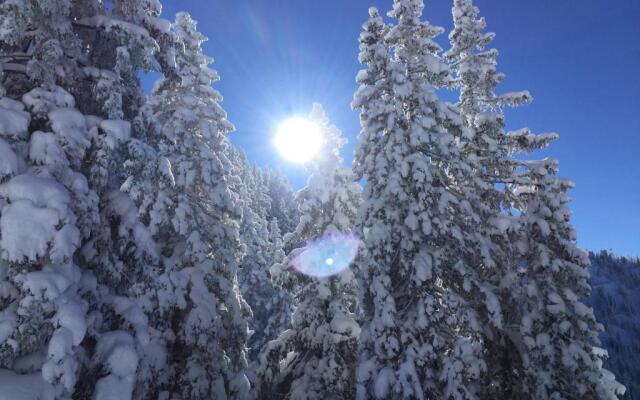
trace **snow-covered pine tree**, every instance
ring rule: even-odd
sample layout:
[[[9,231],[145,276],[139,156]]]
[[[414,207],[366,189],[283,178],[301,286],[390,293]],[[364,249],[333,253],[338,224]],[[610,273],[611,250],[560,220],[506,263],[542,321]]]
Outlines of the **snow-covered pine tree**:
[[[360,123],[362,128],[358,137],[358,150],[355,155],[353,166],[354,173],[357,178],[361,178],[375,167],[378,147],[378,142],[382,137],[382,133],[393,126],[397,118],[396,114],[398,110],[393,102],[390,72],[391,65],[389,45],[384,41],[389,28],[384,22],[377,9],[372,7],[368,10],[370,18],[363,26],[364,31],[360,35],[360,40],[358,61],[367,67],[359,71],[356,80],[360,85],[351,107],[360,109]]]
[[[254,165],[252,171],[253,178],[252,181],[254,185],[253,193],[254,197],[251,202],[253,211],[268,221],[278,219],[271,215],[272,201],[271,199],[267,181],[267,173],[256,165]]]
[[[269,223],[269,230],[268,243],[267,248],[266,257],[271,266],[277,263],[279,264],[283,262],[286,255],[283,249],[284,238],[279,227],[276,219],[272,219]]]
[[[25,87],[32,88],[42,82],[57,83],[74,96],[81,112],[93,115],[104,115],[112,119],[120,119],[124,116],[133,117],[142,100],[137,74],[140,69],[157,69],[158,63],[154,56],[157,44],[148,32],[166,30],[166,22],[158,17],[161,9],[160,3],[154,0],[126,0],[114,1],[107,4],[91,0],[36,0],[29,1],[3,2],[0,6],[3,24],[1,37],[2,45],[2,63],[5,74],[3,84],[10,94]]]
[[[573,187],[573,183],[557,177],[557,162],[551,158],[528,164],[532,185],[520,188],[525,207],[522,212],[523,243],[519,246],[523,251],[524,276],[523,281],[525,295],[522,299],[522,317],[520,328],[524,349],[524,372],[522,378],[521,393],[528,398],[545,399],[617,399],[624,394],[625,389],[608,370],[603,368],[603,361],[607,354],[600,346],[598,335],[604,328],[594,318],[593,310],[582,302],[590,293],[588,255],[576,246],[576,233],[570,222],[569,199],[566,191]]]
[[[136,16],[106,10],[103,4],[88,1],[45,0],[24,2],[3,2],[0,6],[0,16],[3,26],[0,38],[1,91],[13,100],[22,99],[23,106],[5,97],[0,124],[11,138],[11,153],[5,145],[8,166],[3,197],[1,244],[6,270],[1,273],[6,296],[1,300],[3,318],[8,320],[0,346],[9,351],[3,354],[2,366],[22,374],[41,372],[46,382],[42,398],[91,397],[99,376],[85,374],[92,357],[104,365],[101,376],[116,374],[123,384],[121,399],[130,395],[136,365],[135,356],[124,366],[117,363],[125,346],[104,346],[103,331],[115,329],[120,317],[115,315],[110,281],[101,279],[112,273],[115,280],[125,274],[116,264],[110,264],[104,272],[87,258],[118,260],[106,254],[118,247],[109,241],[105,247],[93,247],[94,252],[86,251],[97,237],[109,237],[105,232],[111,229],[118,231],[117,221],[104,219],[112,191],[118,187],[118,177],[113,168],[120,144],[129,137],[129,124],[121,119],[139,106],[140,88],[135,74],[141,68],[153,68],[155,43],[138,23],[143,16],[154,22],[157,16],[156,3],[130,2],[129,10]],[[30,227],[29,237],[18,234],[26,226]],[[20,208],[23,214],[22,220],[15,219]],[[80,373],[82,385],[75,385]]]
[[[528,91],[496,95],[495,90],[505,76],[496,70],[497,50],[486,48],[494,37],[494,33],[485,33],[486,21],[478,16],[479,11],[470,0],[454,0],[452,9],[454,28],[449,37],[452,47],[445,55],[456,74],[452,84],[460,89],[460,109],[466,126],[472,128],[474,135],[461,142],[462,151],[476,167],[472,177],[467,183],[469,191],[474,194],[472,203],[480,218],[476,228],[484,245],[476,258],[481,268],[476,269],[481,290],[476,297],[485,297],[488,306],[484,309],[479,308],[484,335],[485,357],[488,369],[481,397],[514,398],[556,398],[544,388],[538,390],[543,382],[524,378],[535,371],[546,373],[531,365],[526,343],[523,337],[522,322],[530,311],[523,311],[522,306],[527,304],[528,293],[520,289],[531,281],[527,274],[533,273],[525,268],[525,279],[521,280],[521,264],[519,254],[526,245],[519,241],[519,213],[525,208],[526,200],[515,192],[525,187],[530,187],[533,175],[537,181],[541,171],[549,172],[555,168],[549,163],[523,162],[515,157],[520,153],[527,153],[545,147],[558,136],[554,134],[533,135],[527,128],[505,134],[504,107],[529,103],[532,99]],[[487,297],[488,292],[497,294],[497,300]],[[573,398],[566,391],[559,398]],[[571,384],[580,384],[570,379]],[[493,301],[497,306],[491,307]]]
[[[139,171],[140,152],[156,160],[150,168],[157,167],[156,179],[147,184],[145,175],[130,177],[123,187],[138,204],[140,214],[148,226],[158,247],[159,261],[157,268],[148,270],[156,275],[132,289],[140,298],[149,321],[151,338],[156,344],[144,356],[142,361],[149,377],[162,377],[143,397],[187,398],[192,399],[231,398],[244,399],[248,395],[249,383],[245,375],[248,308],[239,291],[236,274],[240,255],[239,226],[241,212],[238,196],[231,188],[238,185],[228,156],[230,143],[226,134],[233,129],[219,103],[222,96],[209,85],[218,79],[218,74],[207,66],[213,61],[202,53],[201,43],[206,39],[196,28],[196,23],[187,13],[179,13],[171,27],[175,48],[176,64],[156,86],[141,113],[137,125],[137,136],[147,138],[148,146],[133,141],[131,168]]]
[[[261,354],[256,381],[256,394],[259,399],[344,399],[353,398],[355,391],[355,366],[359,328],[355,320],[355,283],[352,272],[348,269],[336,275],[323,278],[302,275],[291,266],[292,259],[301,254],[315,251],[313,241],[330,238],[335,235],[352,233],[360,196],[360,188],[354,180],[350,171],[341,166],[339,151],[345,141],[336,127],[330,124],[321,106],[316,103],[310,117],[321,127],[324,134],[325,144],[318,157],[309,164],[311,175],[307,184],[297,195],[302,217],[294,232],[284,237],[288,243],[304,243],[304,247],[293,250],[285,263],[274,265],[271,269],[275,279],[296,298],[297,306],[293,315],[292,328],[285,331],[276,339],[268,343]],[[325,264],[314,267],[324,268]]]
[[[245,251],[238,270],[238,278],[242,295],[251,308],[252,316],[249,325],[252,332],[248,340],[250,366],[254,369],[258,354],[267,341],[274,339],[290,325],[291,307],[291,298],[274,285],[270,277],[269,268],[273,264],[282,262],[284,258],[282,237],[275,218],[268,222],[266,218],[269,200],[260,170],[256,167],[251,167],[243,153],[234,147],[231,156],[240,177],[238,191],[243,209],[243,216],[240,228],[240,237]]]
[[[479,9],[469,0],[454,0],[452,9],[454,28],[449,35],[452,48],[444,55],[456,77],[451,81],[452,86],[460,90],[459,106],[465,127],[472,129],[472,134],[462,138],[460,143],[461,151],[474,169],[464,182],[468,198],[478,217],[474,224],[477,245],[470,247],[467,253],[468,263],[473,265],[474,285],[468,290],[472,303],[476,304],[482,329],[484,350],[487,367],[486,380],[482,387],[482,397],[513,398],[512,388],[522,379],[513,371],[520,371],[521,363],[518,347],[519,305],[518,291],[512,289],[518,282],[518,261],[513,242],[517,239],[517,220],[513,212],[513,198],[509,189],[521,180],[518,169],[519,161],[514,158],[517,153],[529,151],[546,146],[552,135],[533,135],[524,130],[509,134],[505,133],[504,107],[525,104],[531,101],[531,96],[527,91],[495,95],[495,89],[505,77],[496,70],[497,50],[486,48],[496,35],[484,32],[486,25],[484,18],[478,18]]]
[[[44,379],[53,386],[41,394],[46,398],[67,398],[72,394],[81,365],[79,347],[85,336],[87,328],[87,303],[79,296],[83,271],[73,260],[87,232],[87,223],[96,222],[96,194],[89,190],[86,177],[75,170],[81,162],[89,144],[89,133],[84,116],[75,109],[73,97],[58,86],[49,90],[36,88],[23,96],[24,104],[5,97],[0,100],[0,146],[2,150],[2,183],[0,187],[0,314],[0,367],[20,374],[41,373]],[[39,108],[39,113],[33,113],[34,108]]]
[[[252,263],[247,263],[243,266],[242,275],[242,283],[243,294],[252,311],[252,318],[250,327],[253,332],[249,340],[250,354],[250,359],[252,363],[252,372],[257,367],[258,355],[267,342],[274,339],[282,332],[290,326],[292,310],[292,299],[289,294],[280,290],[272,280],[269,269],[273,264],[284,262],[283,239],[276,220],[272,218],[268,225],[260,223],[254,242],[260,247],[248,248],[246,252],[256,252],[260,257]]]
[[[264,308],[265,316],[261,316],[266,322],[260,343],[255,345],[255,358],[251,360],[257,362],[258,354],[268,341],[275,339],[278,335],[291,326],[291,319],[294,307],[294,300],[290,293],[281,290],[274,281],[269,270],[274,264],[281,263],[285,261],[284,238],[275,218],[269,221],[267,248],[266,247],[265,257],[267,261],[267,269],[269,281],[272,286],[268,288],[270,293]],[[276,289],[274,294],[271,287]],[[255,371],[256,364],[253,371]]]
[[[278,225],[283,233],[289,233],[295,230],[300,217],[297,204],[295,200],[295,195],[293,190],[287,181],[278,170],[266,170],[262,171],[264,184],[266,185],[270,202],[270,206],[267,211],[267,218],[269,221],[275,218],[278,222]]]
[[[396,0],[389,15],[398,21],[395,25],[385,25],[375,8],[370,10],[370,17],[360,38],[360,60],[366,67],[357,77],[360,87],[355,95],[353,107],[360,110],[362,127],[356,152],[354,169],[366,182],[360,220],[365,236],[365,249],[358,263],[358,278],[362,295],[361,304],[364,314],[361,338],[357,397],[361,399],[438,398],[468,399],[478,398],[480,376],[486,366],[480,358],[479,327],[473,307],[464,299],[468,265],[464,264],[466,244],[474,239],[466,221],[476,218],[459,185],[472,169],[459,152],[456,143],[466,133],[457,108],[439,101],[434,88],[445,84],[448,79],[448,68],[438,56],[440,48],[432,39],[443,30],[420,20],[424,3],[420,0]]]

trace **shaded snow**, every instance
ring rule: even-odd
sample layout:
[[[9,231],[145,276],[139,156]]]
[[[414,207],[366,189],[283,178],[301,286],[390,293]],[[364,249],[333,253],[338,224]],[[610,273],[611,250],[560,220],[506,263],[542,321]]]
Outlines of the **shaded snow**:
[[[6,99],[2,99],[6,101],[0,103],[0,137],[3,137],[15,139],[22,139],[26,138],[27,133],[30,120],[29,114],[16,108],[18,106],[10,106],[13,108],[5,108],[4,105],[12,104],[14,103],[7,103]]]
[[[45,255],[50,248],[53,262],[60,262],[70,257],[79,245],[80,240],[79,233],[75,225],[68,223],[73,221],[73,216],[69,209],[70,198],[68,193],[62,186],[52,179],[39,177],[28,174],[23,174],[0,186],[0,196],[8,199],[11,203],[3,207],[0,219],[0,248],[4,257],[8,260],[19,261],[25,259],[34,260]]]
[[[5,178],[12,176],[18,172],[18,159],[16,155],[13,151],[11,147],[8,143],[1,139],[0,140],[0,181]]]
[[[0,369],[0,400],[43,400],[47,398],[41,396],[43,388],[46,385],[40,373],[25,375],[19,375],[7,370]]]

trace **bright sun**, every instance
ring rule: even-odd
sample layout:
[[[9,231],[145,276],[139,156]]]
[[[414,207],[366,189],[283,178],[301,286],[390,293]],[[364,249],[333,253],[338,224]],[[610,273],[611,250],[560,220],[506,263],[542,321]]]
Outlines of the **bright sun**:
[[[296,163],[306,163],[315,157],[322,145],[322,134],[318,125],[308,119],[299,117],[293,117],[285,121],[279,126],[278,131],[275,137],[275,146],[283,157],[289,161]]]

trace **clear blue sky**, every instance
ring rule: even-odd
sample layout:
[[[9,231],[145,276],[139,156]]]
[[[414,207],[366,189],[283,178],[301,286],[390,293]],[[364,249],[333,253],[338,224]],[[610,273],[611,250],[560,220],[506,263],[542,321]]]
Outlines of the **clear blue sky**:
[[[494,46],[500,51],[499,69],[508,76],[501,91],[528,89],[536,99],[532,105],[508,112],[508,124],[511,129],[527,126],[537,132],[557,132],[561,137],[546,154],[560,159],[561,175],[575,181],[578,187],[572,191],[574,219],[581,247],[594,250],[611,249],[622,255],[640,255],[640,168],[637,155],[640,148],[640,0],[538,0],[475,0],[492,31],[497,34]],[[357,61],[357,39],[369,5],[375,5],[384,13],[391,7],[391,0],[164,0],[164,18],[172,19],[176,11],[188,11],[199,21],[199,29],[210,38],[204,50],[217,61],[214,65],[223,79],[215,86],[225,97],[223,105],[237,129],[231,139],[245,150],[251,160],[261,165],[280,168],[297,188],[304,184],[306,174],[300,167],[285,163],[276,153],[271,141],[275,128],[282,119],[295,114],[306,114],[315,100],[323,103],[330,117],[350,141],[344,150],[345,163],[350,163],[359,126],[357,113],[351,111],[350,102],[356,86],[354,78],[360,66]],[[425,18],[449,31],[451,27],[450,0],[426,0]],[[445,34],[438,40],[445,49],[449,46]]]

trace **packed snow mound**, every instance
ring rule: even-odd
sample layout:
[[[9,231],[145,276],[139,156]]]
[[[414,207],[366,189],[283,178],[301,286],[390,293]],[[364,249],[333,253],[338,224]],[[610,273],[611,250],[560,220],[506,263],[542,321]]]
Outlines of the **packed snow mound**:
[[[122,377],[135,373],[138,361],[137,355],[135,351],[135,342],[131,335],[123,331],[114,331],[103,335],[98,344],[96,350],[97,357],[107,364],[109,372],[117,376]]]
[[[18,158],[14,152],[9,144],[5,140],[0,139],[0,183],[7,177],[11,177],[17,173],[19,165]]]
[[[31,136],[29,144],[29,159],[35,163],[52,167],[57,166],[66,166],[68,161],[61,146],[58,143],[54,134],[49,132],[44,132],[36,131]]]
[[[50,257],[53,262],[61,262],[71,257],[80,243],[79,232],[74,224],[75,218],[70,209],[70,196],[63,186],[52,179],[40,177],[29,174],[24,174],[16,177],[4,184],[0,185],[0,198],[5,198],[9,202],[1,209],[0,224],[0,251],[3,257],[10,261],[36,260],[51,251]]]
[[[49,398],[43,396],[43,388],[47,385],[40,373],[37,373],[25,375],[20,375],[4,369],[0,369],[0,400],[44,400]]]
[[[70,202],[70,196],[64,187],[52,179],[29,174],[24,174],[14,178],[7,183],[0,186],[0,196],[7,198],[11,202],[16,202],[20,200],[28,200],[37,207],[49,207],[57,211],[61,216],[65,216]]]
[[[27,135],[30,121],[30,115],[26,112],[23,111],[22,104],[6,98],[2,98],[0,101],[0,138],[2,137],[12,139],[25,139]]]
[[[104,120],[99,125],[100,129],[105,135],[105,142],[107,146],[111,149],[116,149],[119,144],[128,141],[131,135],[131,125],[129,122],[121,120]]]
[[[116,331],[105,334],[100,340],[96,348],[97,358],[103,363],[110,374],[98,381],[96,388],[95,400],[122,400],[131,399],[135,381],[135,375],[139,359],[135,347],[135,342],[132,336],[125,332],[121,331]]]
[[[75,107],[75,101],[73,96],[61,88],[57,86],[51,89],[36,88],[25,94],[22,99],[28,110],[40,117],[44,116],[51,111],[61,108],[71,108]]]
[[[24,111],[24,106],[21,102],[5,97],[1,98],[0,99],[0,108],[3,108],[8,110],[19,111]]]
[[[53,131],[65,150],[69,153],[73,155],[73,159],[82,159],[86,151],[91,145],[89,133],[84,115],[77,110],[68,108],[69,109],[58,109],[49,113],[49,120]]]
[[[87,330],[87,322],[85,318],[85,304],[80,301],[73,301],[69,299],[64,299],[67,301],[61,303],[59,307],[55,318],[58,324],[69,333],[73,346],[78,346],[84,338]],[[51,346],[49,350],[51,353]]]
[[[80,279],[80,274],[76,267],[71,264],[63,264],[61,265],[44,267],[41,271],[34,271],[20,275],[19,280],[26,290],[36,298],[48,300],[52,301],[57,299],[63,293],[73,284]],[[64,309],[65,304],[61,304],[61,309]]]

